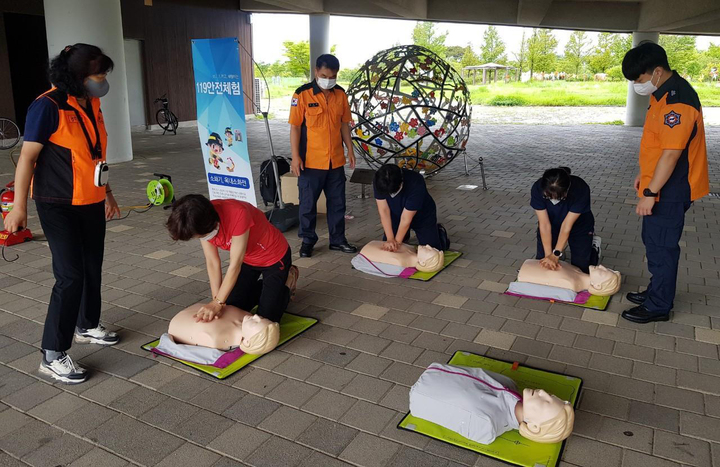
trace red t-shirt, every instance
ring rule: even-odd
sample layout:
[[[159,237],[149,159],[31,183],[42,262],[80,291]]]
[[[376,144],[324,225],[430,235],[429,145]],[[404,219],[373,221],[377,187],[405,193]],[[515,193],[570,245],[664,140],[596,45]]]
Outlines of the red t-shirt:
[[[223,250],[230,250],[232,237],[242,235],[250,229],[246,253],[242,262],[252,266],[265,267],[273,265],[282,259],[289,246],[286,239],[279,230],[269,223],[263,212],[249,203],[231,199],[211,201],[220,218],[218,234],[208,242]]]

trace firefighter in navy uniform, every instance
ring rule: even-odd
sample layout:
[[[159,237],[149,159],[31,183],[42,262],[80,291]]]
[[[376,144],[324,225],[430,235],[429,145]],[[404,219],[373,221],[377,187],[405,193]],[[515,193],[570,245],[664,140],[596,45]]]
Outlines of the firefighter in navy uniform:
[[[664,49],[657,44],[645,42],[630,50],[623,59],[622,67],[625,77],[632,82],[636,93],[650,96],[650,104],[645,121],[639,156],[640,173],[636,178],[634,186],[640,198],[635,212],[642,217],[642,238],[645,246],[651,280],[646,290],[639,293],[629,293],[626,298],[639,306],[623,312],[622,317],[637,324],[669,320],[675,295],[680,249],[679,243],[683,231],[685,214],[693,202],[709,193],[708,165],[702,108],[697,93],[688,82],[671,69]]]
[[[356,253],[358,248],[348,243],[345,234],[345,214],[346,210],[344,165],[348,159],[351,169],[356,168],[350,133],[351,115],[346,92],[335,83],[340,64],[334,55],[325,54],[317,58],[315,72],[315,80],[298,88],[292,98],[289,122],[291,126],[290,136],[292,156],[291,171],[298,177],[300,226],[298,234],[302,241],[300,257],[310,257],[318,237],[315,231],[317,215],[316,204],[323,190],[327,201],[327,219],[330,238],[329,249],[350,253]]]
[[[105,76],[113,67],[113,62],[97,47],[85,44],[75,44],[64,49],[50,64],[50,79],[54,87],[36,99],[28,110],[23,145],[15,176],[16,204],[5,220],[5,227],[11,232],[27,226],[27,199],[29,190],[36,203],[38,216],[51,251],[53,272],[56,280],[50,299],[41,346],[43,355],[39,371],[63,383],[75,384],[84,382],[88,374],[66,354],[74,337],[77,342],[113,345],[119,341],[117,334],[106,330],[100,323],[102,269],[106,220],[119,215],[119,209],[109,185],[97,180],[98,167],[105,163],[107,136],[99,99],[110,90]]]

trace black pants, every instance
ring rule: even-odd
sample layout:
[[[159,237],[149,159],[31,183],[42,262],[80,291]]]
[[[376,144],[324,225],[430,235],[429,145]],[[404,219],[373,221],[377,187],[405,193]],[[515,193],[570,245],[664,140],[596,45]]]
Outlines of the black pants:
[[[679,244],[684,227],[685,213],[690,207],[692,203],[672,202],[664,202],[660,201],[654,207],[651,216],[644,216],[642,222],[642,239],[645,246],[648,263],[648,269],[651,274],[651,280],[647,290],[647,298],[644,304],[649,311],[655,314],[668,314],[673,307],[676,289],[678,266],[681,250]]]
[[[70,348],[76,326],[86,329],[98,327],[101,310],[101,291],[102,269],[106,228],[105,211],[105,202],[80,206],[40,202],[36,202],[38,216],[52,254],[52,266],[56,282],[52,290],[42,341],[42,348],[46,350],[65,351]]]
[[[571,264],[579,268],[585,273],[589,273],[589,265],[597,265],[598,260],[597,253],[592,247],[593,231],[588,229],[572,230],[567,242],[571,252]],[[537,232],[537,250],[536,259],[544,259],[545,253],[539,230]],[[559,235],[559,231],[552,231],[552,246],[556,245]]]
[[[253,266],[243,263],[236,284],[225,303],[249,311],[258,306],[257,314],[274,322],[279,322],[290,301],[290,291],[286,284],[292,263],[290,247],[288,248],[284,256],[279,262],[267,267],[261,267]]]
[[[432,223],[421,226],[415,226],[411,224],[410,229],[415,232],[417,239],[419,245],[429,245],[434,248],[441,251],[447,250],[450,246],[445,244],[441,238],[438,223]],[[396,235],[399,228],[400,220],[392,218],[392,229]],[[402,241],[404,244],[410,236],[409,230]],[[386,236],[384,235],[382,240],[387,240]]]
[[[298,234],[304,243],[313,245],[319,240],[315,231],[317,218],[317,201],[324,190],[327,203],[327,219],[330,244],[341,244],[346,242],[345,231],[346,198],[345,189],[346,176],[343,167],[328,170],[310,169],[303,169],[298,180],[299,196],[299,217],[300,223]]]

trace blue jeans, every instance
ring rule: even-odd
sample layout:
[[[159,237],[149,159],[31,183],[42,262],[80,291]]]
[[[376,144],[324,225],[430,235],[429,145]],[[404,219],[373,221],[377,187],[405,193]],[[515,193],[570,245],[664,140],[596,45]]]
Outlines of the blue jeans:
[[[300,224],[298,235],[304,243],[313,245],[317,242],[318,237],[315,231],[317,218],[317,210],[316,205],[321,193],[325,192],[327,204],[327,220],[330,240],[330,244],[341,244],[346,242],[345,233],[345,218],[346,208],[345,185],[346,180],[344,167],[327,170],[315,169],[303,169],[298,180],[299,196],[299,216]]]

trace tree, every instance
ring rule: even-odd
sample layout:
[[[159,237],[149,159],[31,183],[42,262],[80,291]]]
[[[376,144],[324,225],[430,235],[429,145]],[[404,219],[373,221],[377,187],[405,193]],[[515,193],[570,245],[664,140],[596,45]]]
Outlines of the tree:
[[[589,66],[592,73],[605,73],[609,68],[613,66],[612,47],[612,34],[608,33],[600,33],[598,37],[598,43],[588,61]]]
[[[682,74],[687,74],[691,76],[696,76],[701,70],[699,55],[696,48],[696,36],[661,35],[659,43],[666,51],[671,68]]]
[[[306,79],[310,79],[310,50],[309,41],[301,41],[297,42],[289,41],[284,41],[283,46],[285,50],[283,54],[287,59],[284,65],[291,77],[303,77]],[[330,50],[330,53],[334,54],[336,50],[336,45],[333,45]]]
[[[612,67],[621,66],[623,60],[625,55],[632,47],[632,36],[629,34],[613,34],[610,43],[610,49],[612,60]]]
[[[523,29],[520,49],[519,53],[514,53],[515,59],[515,65],[517,69],[517,77],[518,81],[520,81],[524,66],[527,59],[527,50],[528,42],[525,37],[525,30]]]
[[[494,26],[489,26],[483,36],[483,45],[481,48],[481,53],[480,58],[483,63],[488,63],[492,62],[497,63],[502,63],[506,62],[505,51],[506,47],[497,30]]]
[[[576,31],[571,34],[565,48],[565,58],[567,65],[575,75],[578,75],[580,70],[585,63],[591,42],[585,31]]]
[[[431,22],[418,22],[415,27],[412,33],[412,39],[414,44],[428,48],[442,58],[446,58],[447,48],[445,42],[448,32],[441,33],[435,30],[436,25]]]
[[[529,67],[531,78],[535,71],[548,72],[553,70],[556,59],[555,50],[557,46],[557,40],[549,29],[533,29],[533,33],[528,40],[527,51],[527,60]]]
[[[461,62],[466,49],[465,47],[454,45],[456,46],[446,46],[446,60],[453,62]]]
[[[481,61],[479,57],[473,50],[469,42],[468,45],[464,48],[464,52],[460,62],[461,68],[469,66],[473,66],[481,64]]]

